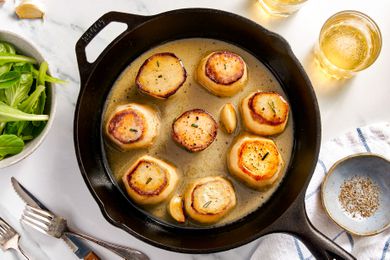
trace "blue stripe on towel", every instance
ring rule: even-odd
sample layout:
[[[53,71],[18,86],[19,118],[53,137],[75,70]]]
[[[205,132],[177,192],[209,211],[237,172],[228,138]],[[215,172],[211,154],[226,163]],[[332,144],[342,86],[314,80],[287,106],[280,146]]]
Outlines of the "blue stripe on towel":
[[[320,159],[318,159],[318,163],[320,164],[323,169],[325,175],[327,173],[327,169],[324,162]]]
[[[335,240],[341,235],[345,232],[344,230],[342,231],[335,236],[332,240],[334,241]]]
[[[297,253],[299,257],[300,260],[305,260],[305,259],[304,257],[298,241],[297,238],[294,237],[294,242],[296,247]]]
[[[321,185],[318,185],[320,186],[315,189],[315,190],[310,193],[306,195],[305,200],[307,200],[315,194],[320,191]],[[325,163],[320,159],[318,159],[318,164],[322,167],[324,175],[325,174],[327,173],[327,169]]]
[[[381,260],[385,260],[386,254],[388,251],[390,243],[390,237],[386,242],[384,247],[383,250],[382,255],[380,259]]]
[[[320,186],[318,187],[317,188],[317,189],[308,194],[305,198],[305,200],[307,200],[320,191],[321,186]]]
[[[371,152],[371,150],[368,145],[366,140],[360,128],[358,128],[356,129],[359,137],[365,148],[367,152]]]
[[[354,241],[352,235],[351,237],[351,233],[350,235],[347,231],[346,234],[348,238],[351,245],[351,252],[353,250],[354,246]]]

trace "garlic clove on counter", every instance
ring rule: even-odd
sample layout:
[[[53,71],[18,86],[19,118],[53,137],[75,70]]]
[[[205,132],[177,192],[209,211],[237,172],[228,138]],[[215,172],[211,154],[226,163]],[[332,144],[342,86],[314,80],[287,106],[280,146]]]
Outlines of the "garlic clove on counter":
[[[23,0],[15,9],[15,11],[17,15],[20,19],[32,19],[43,18],[43,17],[45,13],[43,4],[35,0]]]

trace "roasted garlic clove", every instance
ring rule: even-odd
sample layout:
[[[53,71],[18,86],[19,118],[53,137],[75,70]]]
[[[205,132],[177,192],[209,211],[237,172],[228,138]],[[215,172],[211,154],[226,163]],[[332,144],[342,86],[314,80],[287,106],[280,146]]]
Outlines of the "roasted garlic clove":
[[[43,4],[37,1],[33,0],[23,0],[15,9],[15,11],[17,15],[20,19],[32,19],[43,18],[43,17],[45,13]]]
[[[183,207],[183,197],[180,195],[176,195],[171,198],[171,199],[168,206],[168,210],[173,219],[180,223],[184,223],[185,221],[185,217]]]
[[[226,132],[230,134],[233,133],[236,128],[237,124],[237,119],[236,112],[234,106],[230,103],[228,103],[224,105],[220,113],[220,119],[225,128]]]

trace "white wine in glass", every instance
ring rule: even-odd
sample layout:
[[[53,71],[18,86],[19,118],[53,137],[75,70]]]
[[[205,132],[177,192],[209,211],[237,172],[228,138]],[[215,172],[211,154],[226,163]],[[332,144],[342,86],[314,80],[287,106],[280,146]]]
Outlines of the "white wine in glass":
[[[285,17],[299,10],[299,8],[308,0],[258,0],[260,4],[265,11],[271,15]]]
[[[319,39],[316,48],[316,61],[324,72],[332,77],[339,79],[352,77],[355,73],[369,67],[377,58],[381,50],[382,40],[380,30],[373,20],[367,16],[357,11],[344,11],[336,14],[329,18],[322,27]]]

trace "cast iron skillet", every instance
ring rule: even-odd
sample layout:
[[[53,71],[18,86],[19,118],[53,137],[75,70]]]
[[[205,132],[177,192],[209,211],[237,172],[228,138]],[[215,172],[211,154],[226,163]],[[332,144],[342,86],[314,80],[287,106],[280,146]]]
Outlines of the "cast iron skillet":
[[[75,113],[74,130],[74,138],[77,157],[82,176],[105,217],[109,222],[148,243],[169,250],[190,253],[207,253],[225,250],[240,246],[266,234],[277,232],[289,233],[300,238],[318,259],[336,258],[353,259],[353,257],[316,230],[309,221],[305,212],[304,199],[306,189],[316,165],[320,144],[320,115],[315,95],[310,82],[302,67],[293,54],[289,45],[284,39],[253,22],[237,15],[217,10],[205,9],[182,9],[151,16],[143,16],[114,12],[107,13],[95,22],[79,40],[76,45],[76,51],[81,81],[81,87]],[[137,209],[123,194],[112,180],[109,171],[105,166],[104,152],[102,151],[101,118],[106,98],[114,82],[122,71],[136,58],[145,51],[164,42],[191,37],[202,37],[213,38],[233,43],[250,52],[265,64],[277,77],[289,99],[294,119],[295,128],[293,153],[287,174],[281,185],[269,201],[255,212],[236,222],[222,227],[197,229],[193,228],[183,228],[165,225]],[[110,21],[128,24],[127,30],[117,37],[102,53],[94,63],[89,63],[86,58],[85,47]]]

